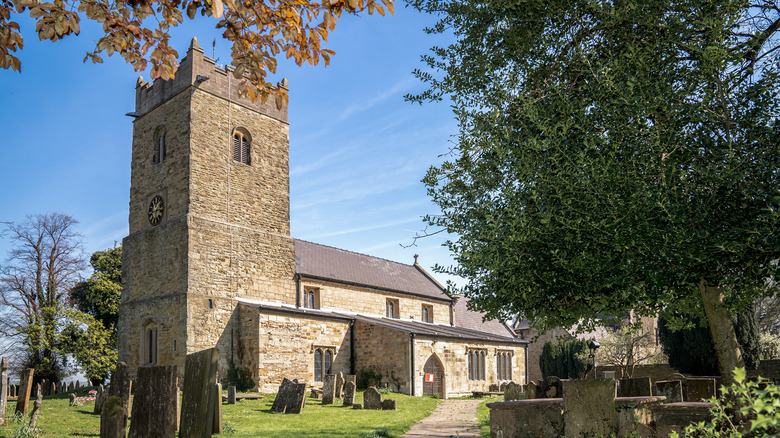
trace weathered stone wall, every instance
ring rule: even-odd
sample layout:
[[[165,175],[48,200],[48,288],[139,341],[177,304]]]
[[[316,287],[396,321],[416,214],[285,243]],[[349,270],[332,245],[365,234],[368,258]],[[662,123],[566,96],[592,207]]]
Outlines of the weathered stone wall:
[[[371,370],[382,374],[384,382],[388,382],[389,386],[396,378],[400,385],[399,392],[410,395],[411,386],[410,377],[410,365],[411,335],[407,333],[357,321],[355,324],[354,343],[356,358],[356,374],[363,370]],[[395,390],[394,383],[390,387]]]
[[[433,323],[450,324],[450,307],[449,303],[406,294],[389,292],[336,283],[313,280],[304,278],[301,282],[301,290],[307,287],[319,288],[320,294],[320,308],[345,309],[355,312],[382,316],[386,315],[386,303],[388,298],[397,299],[399,304],[400,318],[420,321],[422,316],[422,305],[431,305],[433,309]]]
[[[328,347],[334,349],[335,354],[331,370],[334,375],[339,372],[350,374],[350,358],[351,354],[349,338],[350,322],[312,317],[262,311],[250,306],[240,305],[241,339],[241,365],[250,368],[261,392],[276,392],[284,377],[318,385],[314,381],[314,347]]]
[[[434,353],[445,367],[445,392],[447,397],[471,394],[474,391],[488,391],[491,384],[501,384],[497,377],[497,364],[496,359],[498,352],[513,351],[512,364],[512,381],[521,384],[526,384],[525,355],[525,349],[524,345],[510,344],[488,343],[473,341],[467,341],[435,339],[416,337],[415,342],[415,395],[422,394],[425,363]],[[468,380],[468,357],[467,353],[469,349],[479,349],[486,350],[485,363],[485,380]]]

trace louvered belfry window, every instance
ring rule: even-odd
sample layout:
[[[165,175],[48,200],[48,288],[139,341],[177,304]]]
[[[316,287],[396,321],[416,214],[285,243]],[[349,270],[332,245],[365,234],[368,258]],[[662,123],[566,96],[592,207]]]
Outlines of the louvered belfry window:
[[[233,160],[244,164],[251,165],[250,150],[250,142],[246,135],[239,131],[235,131],[233,138]]]

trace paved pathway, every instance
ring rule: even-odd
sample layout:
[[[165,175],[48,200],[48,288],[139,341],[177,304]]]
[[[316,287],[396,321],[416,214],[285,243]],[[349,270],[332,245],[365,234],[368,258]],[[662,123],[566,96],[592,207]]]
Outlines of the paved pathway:
[[[409,432],[400,438],[420,438],[424,437],[439,438],[457,437],[462,438],[481,438],[477,418],[477,407],[483,400],[443,400],[429,416],[413,425]]]

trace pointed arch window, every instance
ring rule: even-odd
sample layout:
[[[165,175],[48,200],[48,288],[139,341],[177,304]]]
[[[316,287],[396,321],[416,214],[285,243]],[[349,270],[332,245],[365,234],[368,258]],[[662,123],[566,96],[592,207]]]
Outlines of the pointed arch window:
[[[510,351],[500,351],[496,353],[497,375],[498,380],[512,380],[512,363],[513,353]]]
[[[247,165],[251,165],[251,139],[248,133],[240,127],[233,132],[233,161],[239,162]]]
[[[479,350],[473,349],[468,351],[468,372],[469,380],[486,380],[485,375],[485,364],[486,350]]]
[[[153,163],[157,164],[163,162],[167,156],[166,137],[166,131],[164,126],[159,126],[155,131],[154,137],[153,154]]]
[[[331,347],[315,347],[314,352],[314,382],[324,382],[324,375],[332,374],[332,364],[335,350]]]
[[[143,335],[142,333],[141,363],[146,364],[158,364],[158,328],[156,323],[150,321],[144,325]]]

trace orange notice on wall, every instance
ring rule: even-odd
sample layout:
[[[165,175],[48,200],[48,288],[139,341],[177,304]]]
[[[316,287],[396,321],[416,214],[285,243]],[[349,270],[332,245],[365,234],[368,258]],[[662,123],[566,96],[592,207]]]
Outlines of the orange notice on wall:
[[[433,382],[434,380],[434,376],[435,375],[426,373],[425,376],[425,382]]]

